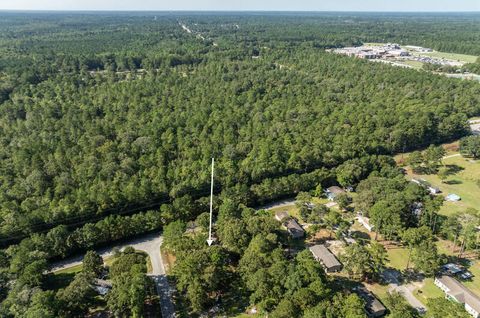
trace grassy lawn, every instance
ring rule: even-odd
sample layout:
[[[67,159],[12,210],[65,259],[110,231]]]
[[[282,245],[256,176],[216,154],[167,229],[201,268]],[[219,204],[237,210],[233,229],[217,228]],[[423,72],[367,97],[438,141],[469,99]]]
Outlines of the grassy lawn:
[[[268,210],[274,215],[278,212],[286,212],[291,216],[297,218],[298,220],[302,220],[301,216],[300,218],[299,210],[295,204],[290,205],[281,207],[276,207]]]
[[[418,61],[410,60],[404,60],[406,61],[398,62],[402,64],[408,65],[418,70],[423,69],[423,67],[424,63]]]
[[[437,175],[420,175],[414,174],[410,171],[407,173],[409,178],[425,179],[434,186],[438,187],[443,192],[442,195],[445,196],[451,193],[455,193],[461,197],[461,201],[457,202],[444,202],[444,203],[440,211],[441,214],[448,215],[458,212],[462,212],[469,208],[480,208],[480,189],[476,183],[477,180],[480,180],[480,162],[464,158],[460,156],[455,157],[451,157],[443,160],[443,163],[447,166],[456,168],[460,171],[455,174],[450,176],[443,182],[439,179]]]
[[[55,275],[68,274],[75,274],[81,271],[83,267],[83,264],[78,264],[80,265],[77,265],[70,267],[57,271],[54,273]]]
[[[353,225],[349,229],[353,232],[352,235],[356,240],[367,240],[365,241],[373,240],[375,237],[375,232],[370,232],[362,225],[357,221],[359,220],[355,220]],[[381,236],[379,234],[378,239],[381,239]]]
[[[394,268],[401,271],[405,270],[407,265],[408,257],[408,250],[404,248],[400,247],[396,248],[392,248],[387,250],[389,261],[387,264],[387,266]]]
[[[477,56],[461,54],[452,53],[440,52],[427,52],[425,53],[421,53],[418,55],[425,56],[435,58],[443,58],[456,61],[467,63],[475,63],[478,57]]]
[[[469,288],[471,291],[480,296],[480,263],[479,261],[475,261],[468,269],[474,276],[471,281],[465,281],[463,282],[465,286]]]
[[[422,288],[415,290],[414,294],[418,300],[419,300],[424,304],[426,304],[428,300],[429,299],[433,298],[444,297],[444,293],[434,284],[433,278],[426,278],[424,281],[424,285]]]
[[[268,212],[269,210],[273,216],[277,212],[287,212],[290,216],[294,217],[302,222],[306,223],[301,217],[299,212],[300,212],[296,205],[292,204],[290,205],[268,209]],[[330,202],[328,199],[324,198],[313,197],[312,199],[312,203],[316,205],[322,204],[326,204]],[[332,208],[334,209],[338,209],[338,207],[336,206]]]

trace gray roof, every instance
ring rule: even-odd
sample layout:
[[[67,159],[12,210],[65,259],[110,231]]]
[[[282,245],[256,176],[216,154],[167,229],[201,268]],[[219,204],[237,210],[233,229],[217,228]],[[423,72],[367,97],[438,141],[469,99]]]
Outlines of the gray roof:
[[[364,299],[367,310],[368,311],[373,314],[385,312],[386,311],[386,307],[369,291],[364,287],[356,287],[355,290],[356,290],[358,295]]]
[[[289,217],[289,214],[287,212],[283,211],[279,211],[275,213],[275,215],[278,219],[283,220],[285,218]]]
[[[290,219],[286,224],[287,229],[292,230],[294,230],[298,232],[304,232],[303,228],[301,227],[295,219]]]
[[[326,245],[315,245],[309,248],[312,253],[316,259],[321,260],[321,261],[325,267],[329,268],[339,266],[341,266],[341,264],[337,259],[334,254],[331,253],[325,246]]]
[[[331,193],[335,194],[346,193],[344,192],[346,191],[341,188],[337,186],[332,186],[328,188],[327,187],[327,191]]]
[[[460,302],[467,304],[476,311],[480,313],[480,298],[461,283],[457,280],[450,276],[444,275],[436,278],[449,289],[448,294],[456,298]]]

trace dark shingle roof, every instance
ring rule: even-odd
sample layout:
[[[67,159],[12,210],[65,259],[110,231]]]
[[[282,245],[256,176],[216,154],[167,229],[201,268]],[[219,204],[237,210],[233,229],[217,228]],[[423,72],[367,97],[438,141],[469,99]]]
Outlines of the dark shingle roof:
[[[310,250],[314,256],[316,258],[322,262],[325,267],[329,268],[337,266],[341,266],[341,264],[337,259],[334,254],[333,254],[323,245],[316,245],[311,247],[310,246]]]

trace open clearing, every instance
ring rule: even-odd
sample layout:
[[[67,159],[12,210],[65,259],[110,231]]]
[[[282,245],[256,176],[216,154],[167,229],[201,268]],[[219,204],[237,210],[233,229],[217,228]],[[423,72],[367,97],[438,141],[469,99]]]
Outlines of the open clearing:
[[[455,202],[451,202],[445,201],[440,211],[440,214],[449,215],[459,212],[464,212],[466,209],[471,208],[480,209],[480,188],[477,184],[477,181],[480,180],[480,162],[460,156],[452,156],[452,154],[443,160],[443,164],[447,167],[459,172],[457,172],[451,175],[443,182],[439,179],[437,175],[424,175],[414,174],[409,168],[407,171],[407,178],[424,179],[434,186],[439,188],[442,192],[441,196],[445,196],[451,193],[457,194],[461,197],[461,201]]]
[[[473,55],[458,54],[454,53],[450,53],[434,51],[435,52],[423,52],[417,55],[421,56],[425,56],[435,58],[441,58],[458,61],[458,62],[469,63],[475,63],[478,57]]]

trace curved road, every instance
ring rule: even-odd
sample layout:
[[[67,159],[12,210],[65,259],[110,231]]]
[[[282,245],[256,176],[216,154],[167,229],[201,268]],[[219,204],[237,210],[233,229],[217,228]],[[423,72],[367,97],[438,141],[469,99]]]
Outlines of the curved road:
[[[154,233],[114,246],[96,250],[103,259],[113,255],[113,252],[116,248],[121,250],[128,246],[130,246],[137,250],[143,251],[149,255],[152,267],[152,271],[149,275],[155,281],[157,292],[160,297],[160,301],[162,316],[162,318],[175,318],[175,313],[174,306],[172,302],[172,295],[173,291],[167,280],[165,269],[162,258],[161,259],[160,249],[163,239],[160,233]],[[53,272],[82,264],[83,255],[77,257],[64,260],[55,263],[50,267],[50,272]]]

